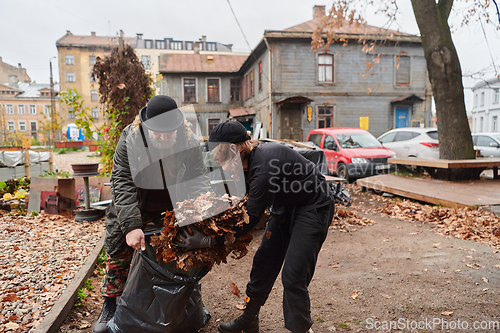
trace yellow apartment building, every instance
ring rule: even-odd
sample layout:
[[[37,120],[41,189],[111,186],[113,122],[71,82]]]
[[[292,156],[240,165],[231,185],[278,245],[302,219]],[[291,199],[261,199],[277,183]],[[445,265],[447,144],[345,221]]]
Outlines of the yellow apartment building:
[[[80,36],[74,35],[68,30],[66,34],[57,41],[56,44],[58,51],[59,76],[60,90],[65,91],[75,87],[84,101],[83,107],[89,107],[92,111],[92,115],[98,126],[102,125],[105,121],[103,106],[99,103],[98,84],[95,79],[91,76],[92,67],[96,62],[97,57],[104,57],[110,55],[113,48],[118,46],[118,37],[108,37],[96,36],[95,32],[91,32],[91,36]],[[74,113],[65,104],[61,103],[61,113],[64,121],[63,132],[67,129],[68,124],[74,123]],[[123,41],[127,44],[133,44],[134,38],[125,37]]]
[[[49,123],[52,115],[51,110],[51,90],[49,84],[42,84],[22,82],[15,82],[11,85],[6,83],[0,83],[0,140],[3,142],[29,136],[43,144],[47,144],[49,134],[44,130],[44,125]],[[59,97],[54,89],[54,97],[53,101],[55,114],[59,114]],[[62,133],[58,132],[55,139],[60,140]]]

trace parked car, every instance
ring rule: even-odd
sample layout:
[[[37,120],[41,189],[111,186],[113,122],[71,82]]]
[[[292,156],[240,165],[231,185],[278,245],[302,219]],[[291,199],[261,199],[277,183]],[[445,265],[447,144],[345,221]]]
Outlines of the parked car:
[[[388,131],[379,137],[378,140],[385,147],[390,149],[396,153],[396,157],[401,158],[410,158],[435,159],[439,159],[439,146],[437,128],[428,128],[408,127],[406,128],[399,128]]]
[[[474,147],[475,150],[479,150],[481,155],[485,157],[500,157],[500,133],[496,132],[490,133],[473,133],[472,136]]]
[[[388,172],[393,167],[386,160],[396,154],[389,149],[383,147],[372,134],[365,130],[357,128],[323,128],[311,130],[307,139],[322,148],[325,154],[328,166],[329,172],[347,180],[369,176]]]

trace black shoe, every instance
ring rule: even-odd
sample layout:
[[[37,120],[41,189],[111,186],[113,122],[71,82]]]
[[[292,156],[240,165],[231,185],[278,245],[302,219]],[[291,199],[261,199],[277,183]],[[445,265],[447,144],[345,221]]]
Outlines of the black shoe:
[[[116,309],[116,299],[113,297],[106,297],[100,314],[93,328],[93,333],[107,333],[108,331],[106,326],[109,320],[114,316]]]
[[[259,333],[259,318],[258,314],[256,315],[251,315],[244,313],[242,315],[233,321],[226,323],[222,323],[219,327],[219,331],[225,333]]]

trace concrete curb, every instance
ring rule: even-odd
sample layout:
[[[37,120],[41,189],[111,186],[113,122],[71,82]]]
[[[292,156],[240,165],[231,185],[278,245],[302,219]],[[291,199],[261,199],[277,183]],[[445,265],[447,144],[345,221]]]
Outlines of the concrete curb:
[[[103,247],[105,237],[104,234],[96,245],[93,251],[89,255],[83,266],[82,266],[68,286],[54,305],[48,314],[34,331],[34,333],[57,333],[60,327],[71,310],[77,298],[77,291],[82,288],[85,282],[91,275],[97,263],[97,258]]]

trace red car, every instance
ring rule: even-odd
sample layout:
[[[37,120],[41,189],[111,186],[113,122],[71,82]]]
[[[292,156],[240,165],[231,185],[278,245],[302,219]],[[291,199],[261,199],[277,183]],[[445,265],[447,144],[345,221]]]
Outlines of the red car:
[[[311,130],[308,136],[308,140],[314,143],[324,151],[328,165],[329,172],[347,180],[369,176],[389,172],[393,167],[387,161],[388,158],[395,156],[394,152],[382,146],[380,142],[371,134],[365,130],[357,128],[324,128]]]

